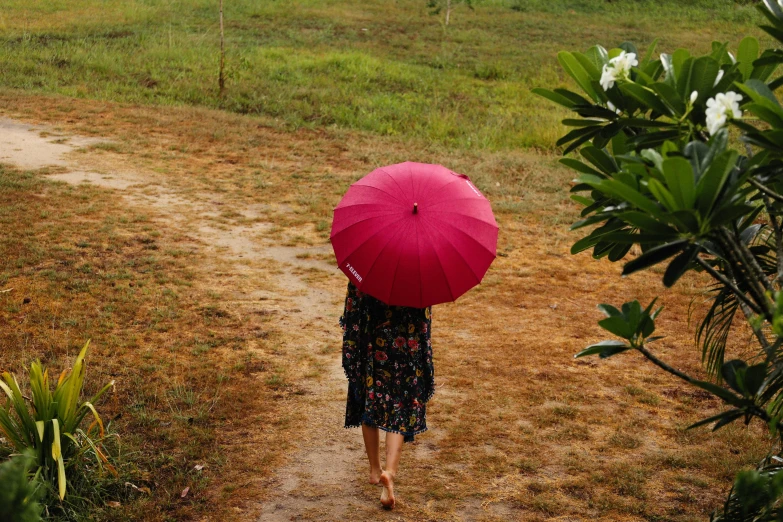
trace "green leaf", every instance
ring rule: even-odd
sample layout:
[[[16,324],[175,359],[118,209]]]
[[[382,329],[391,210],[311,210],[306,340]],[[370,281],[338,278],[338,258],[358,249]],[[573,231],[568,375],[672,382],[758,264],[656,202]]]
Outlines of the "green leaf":
[[[620,132],[613,136],[611,141],[612,145],[612,154],[616,157],[630,152],[627,147],[627,139],[624,133]]]
[[[600,304],[596,307],[608,317],[622,316],[622,313],[615,307],[609,304]]]
[[[568,52],[563,51],[558,54],[558,60],[564,69],[577,83],[582,89],[586,93],[596,102],[600,102],[601,98],[594,89],[591,81],[591,77],[574,55]]]
[[[679,81],[680,76],[683,66],[684,62],[690,59],[690,54],[687,50],[683,49],[677,49],[672,55],[671,60],[672,66],[673,76],[675,83]]]
[[[570,249],[571,254],[576,254],[594,246],[600,242],[604,236],[614,231],[623,226],[622,222],[615,222],[617,223],[608,224],[595,230],[589,235],[576,242]]]
[[[669,234],[674,235],[678,234],[677,230],[657,220],[642,212],[636,211],[630,211],[617,215],[616,217],[643,231],[659,234]]]
[[[763,121],[769,124],[774,128],[783,128],[783,111],[776,111],[764,105],[753,103],[744,105],[743,109],[753,114]]]
[[[655,202],[651,200],[636,190],[621,182],[614,180],[603,180],[599,185],[595,187],[602,191],[619,199],[623,200],[644,211],[656,217],[661,220],[666,220],[663,211],[657,206]]]
[[[563,125],[571,127],[588,127],[598,125],[604,125],[606,122],[603,120],[581,119],[563,119],[561,122]]]
[[[575,104],[568,98],[562,95],[546,89],[540,88],[533,88],[532,92],[549,100],[560,105],[569,109],[573,109]]]
[[[592,164],[606,174],[611,175],[615,173],[619,170],[615,160],[606,152],[598,148],[592,146],[588,146],[580,150],[580,154]]]
[[[558,140],[557,139],[556,146],[561,146],[572,141],[584,136],[589,135],[593,135],[600,131],[600,127],[595,125],[588,127],[583,127],[577,128],[569,132]]]
[[[578,358],[590,355],[598,354],[603,359],[630,349],[630,346],[620,341],[612,340],[608,340],[595,344],[591,345],[575,355],[574,358]]]
[[[642,311],[641,306],[637,299],[629,303],[624,303],[622,307],[623,311],[627,318],[627,321],[632,331],[632,335],[636,333],[640,322],[642,318]]]
[[[674,285],[679,278],[690,268],[692,262],[697,255],[700,249],[697,245],[691,245],[691,247],[687,249],[674,258],[667,268],[663,278],[663,282],[666,287],[670,287]]]
[[[759,59],[754,62],[754,67],[749,78],[759,80],[763,82],[767,82],[777,68],[780,63],[783,62],[783,57],[780,53],[780,50],[773,50],[769,49],[764,51]]]
[[[593,62],[591,58],[581,53],[577,52],[572,52],[571,54],[579,63],[584,69],[590,78],[594,81],[599,81],[602,73],[603,62],[599,65]]]
[[[751,79],[742,84],[737,84],[737,87],[750,97],[755,102],[766,106],[773,110],[780,109],[781,106],[776,97],[766,84],[761,81],[755,79]]]
[[[704,143],[700,141],[692,141],[686,145],[683,151],[684,156],[689,160],[696,178],[700,179],[702,171],[702,162],[709,152],[709,147]]]
[[[599,72],[598,77],[594,79],[599,80],[604,65],[609,62],[608,52],[605,48],[599,45],[596,45],[587,50],[584,55]]]
[[[710,56],[704,56],[691,60],[687,60],[683,63],[681,71],[677,79],[677,90],[681,99],[688,99],[693,91],[697,91],[700,96],[704,96],[713,89],[713,86],[720,70],[720,64]]]
[[[600,127],[592,127],[590,131],[577,138],[567,147],[563,151],[563,155],[566,155],[575,150],[583,144],[591,139],[595,138],[600,132],[602,128]]]
[[[652,309],[657,301],[658,297],[655,297],[649,304],[642,313],[643,318],[640,326],[642,337],[646,338],[644,342],[649,343],[661,338],[662,337],[650,338],[649,337],[655,330],[655,318],[662,308],[659,308],[657,312],[653,315],[651,313]]]
[[[623,268],[622,275],[624,276],[629,275],[637,271],[650,267],[671,257],[683,250],[688,244],[688,240],[682,239],[665,244],[656,246],[648,250],[635,259],[627,263]]]
[[[697,184],[696,191],[698,203],[697,206],[699,212],[704,218],[710,214],[717,199],[736,163],[738,155],[735,151],[731,150],[724,152],[717,157],[702,176]]]
[[[618,243],[612,247],[607,256],[610,262],[615,262],[621,260],[630,250],[634,243],[628,243],[624,244]]]
[[[663,175],[666,180],[668,188],[674,199],[677,205],[677,209],[688,209],[692,207],[695,201],[695,182],[692,168],[688,160],[682,157],[671,157],[663,161]]]
[[[570,199],[584,206],[588,206],[588,207],[594,204],[595,203],[592,199],[577,195],[572,195],[571,194]]]
[[[691,425],[686,428],[688,430],[692,429],[718,421],[729,419],[731,421],[736,419],[744,415],[744,410],[736,409],[732,409],[702,420]]]
[[[737,60],[739,69],[743,76],[743,80],[748,80],[751,76],[754,67],[753,62],[758,58],[759,50],[759,45],[758,40],[750,36],[748,36],[741,41],[738,48]]]
[[[626,339],[631,339],[633,336],[635,331],[624,317],[615,317],[606,318],[598,322],[599,326],[617,336]]]
[[[628,95],[635,99],[645,107],[663,115],[669,115],[672,113],[669,109],[658,97],[655,92],[648,88],[632,83],[624,83],[619,86],[623,93]]]
[[[660,39],[656,38],[648,47],[644,59],[639,63],[643,69],[651,60],[654,52]]]
[[[676,89],[672,86],[666,83],[660,82],[656,82],[650,86],[650,87],[670,109],[670,112],[679,117],[683,115],[685,111],[685,104],[683,100],[679,95]]]
[[[654,178],[648,179],[648,188],[655,198],[663,204],[669,212],[673,212],[677,209],[677,204],[673,196],[664,185]]]
[[[745,390],[750,396],[754,396],[759,392],[767,374],[767,366],[765,362],[748,367],[746,371],[744,380]]]

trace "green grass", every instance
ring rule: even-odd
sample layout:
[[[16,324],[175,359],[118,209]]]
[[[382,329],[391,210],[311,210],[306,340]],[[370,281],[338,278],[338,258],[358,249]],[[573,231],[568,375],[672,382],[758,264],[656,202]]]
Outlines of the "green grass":
[[[217,2],[212,0],[104,0],[9,0],[0,14],[0,61],[3,65],[0,87],[133,103],[197,105],[262,116],[288,128],[330,126],[423,139],[464,149],[550,148],[561,132],[557,123],[563,113],[529,92],[534,86],[553,86],[566,82],[555,60],[557,50],[583,49],[599,42],[610,47],[629,39],[643,47],[660,35],[661,49],[670,51],[680,46],[706,50],[713,39],[737,43],[746,33],[760,34],[754,25],[760,18],[751,6],[724,0],[697,0],[681,6],[675,1],[535,0],[488,0],[477,2],[475,10],[457,8],[447,29],[436,16],[430,16],[423,0],[378,1],[342,0],[267,1],[233,0],[225,3],[228,87],[222,97],[217,90],[217,68],[219,48]]]

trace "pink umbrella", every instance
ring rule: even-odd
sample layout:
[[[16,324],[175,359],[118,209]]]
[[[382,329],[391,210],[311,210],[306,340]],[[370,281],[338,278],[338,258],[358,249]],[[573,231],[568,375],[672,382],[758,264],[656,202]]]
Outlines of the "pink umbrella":
[[[496,255],[498,227],[489,202],[465,175],[455,173],[439,165],[406,162],[376,169],[352,185],[335,209],[331,233],[331,241],[339,267],[360,290],[388,304],[421,308],[454,300],[480,282]]]

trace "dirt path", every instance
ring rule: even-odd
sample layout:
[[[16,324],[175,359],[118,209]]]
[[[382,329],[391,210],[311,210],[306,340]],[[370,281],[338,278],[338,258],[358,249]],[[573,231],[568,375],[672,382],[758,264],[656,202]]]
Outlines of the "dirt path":
[[[275,244],[261,234],[274,225],[260,219],[260,213],[250,206],[238,208],[235,201],[230,202],[232,213],[240,215],[242,224],[228,224],[220,218],[221,208],[229,203],[221,200],[220,193],[195,194],[167,184],[149,173],[124,170],[121,165],[103,165],[97,168],[84,147],[105,143],[99,139],[65,135],[47,127],[28,124],[8,119],[0,119],[0,161],[26,169],[49,169],[49,178],[73,184],[89,183],[118,191],[130,207],[148,214],[158,227],[174,227],[185,231],[183,243],[186,247],[207,249],[208,255],[223,272],[230,266],[229,284],[220,290],[231,297],[226,305],[241,313],[271,313],[278,329],[288,332],[307,332],[302,336],[292,335],[290,343],[301,343],[296,349],[315,359],[324,370],[320,378],[303,383],[304,409],[297,412],[298,437],[284,467],[273,477],[265,478],[266,500],[255,511],[262,521],[364,519],[379,511],[376,499],[380,490],[364,483],[363,448],[358,430],[343,430],[345,381],[339,359],[339,335],[335,324],[341,308],[342,287],[336,267],[318,259],[329,253],[328,245],[305,248],[286,247]],[[314,272],[325,273],[337,282],[326,289],[307,284],[307,276]],[[267,285],[247,284],[260,273],[271,282]],[[208,272],[212,267],[206,266],[199,269]]]

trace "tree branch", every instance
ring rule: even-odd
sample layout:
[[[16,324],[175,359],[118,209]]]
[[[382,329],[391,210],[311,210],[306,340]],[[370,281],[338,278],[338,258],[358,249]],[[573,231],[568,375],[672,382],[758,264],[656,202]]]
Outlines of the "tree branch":
[[[643,346],[636,346],[635,348],[654,364],[664,370],[691,384],[695,384],[697,381],[686,374],[670,366],[659,359],[655,356]]]
[[[642,346],[636,346],[635,348],[650,361],[657,366],[667,372],[699,388],[697,380],[663,362]],[[755,405],[748,405],[745,411],[750,414],[759,418],[768,424],[771,419],[770,415],[762,408]],[[776,422],[779,433],[783,428],[783,422]]]
[[[717,238],[730,264],[734,264],[737,270],[734,270],[735,278],[742,277],[749,291],[765,318],[772,323],[773,312],[772,305],[766,295],[765,287],[762,282],[769,283],[761,270],[761,279],[754,271],[750,260],[748,260],[737,243],[731,235],[725,228],[721,227]]]
[[[766,210],[771,222],[774,233],[776,244],[776,255],[777,275],[775,279],[779,286],[783,283],[783,231],[781,228],[781,224],[777,219],[770,198],[766,193],[762,192],[762,197]]]
[[[758,315],[762,313],[758,306],[749,299],[738,287],[722,274],[717,271],[701,258],[697,256],[696,261],[714,278],[727,287],[736,295],[739,300],[747,306]]]
[[[744,302],[740,299],[738,304],[753,332],[768,357],[771,357],[774,353],[774,348],[769,343],[760,325],[755,327],[754,322],[756,321],[751,321],[754,311]],[[733,280],[736,284],[737,279],[732,272],[730,265],[727,262],[726,267],[728,275],[727,279]]]
[[[783,202],[783,196],[765,186],[754,178],[752,176],[748,179],[750,184],[759,190],[762,194],[766,195],[779,202]]]

